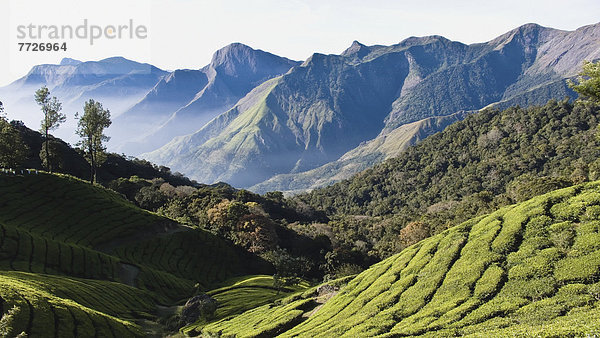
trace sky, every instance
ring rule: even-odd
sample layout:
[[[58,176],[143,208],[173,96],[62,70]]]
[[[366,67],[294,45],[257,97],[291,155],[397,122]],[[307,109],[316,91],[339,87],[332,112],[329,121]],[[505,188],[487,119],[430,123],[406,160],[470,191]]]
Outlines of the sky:
[[[232,42],[238,42],[295,60],[304,60],[314,53],[339,54],[355,40],[367,45],[379,44],[388,45],[397,43],[411,36],[439,35],[465,43],[485,42],[522,24],[533,22],[549,27],[570,30],[600,21],[600,0],[505,0],[501,1],[449,0],[396,1],[386,0],[359,1],[355,0],[254,0],[250,1],[138,0],[41,0],[0,0],[0,86],[4,86],[24,75],[36,64],[55,63],[66,57],[85,61],[120,56],[137,61],[149,63],[166,70],[186,68],[197,69],[208,64],[214,51]],[[66,43],[66,50],[36,51],[20,51],[20,43],[29,43]],[[69,35],[69,28],[75,30],[81,26],[80,37]],[[117,35],[118,26],[127,26],[121,30],[121,39]],[[90,39],[91,34],[102,34],[96,39]],[[59,30],[51,35],[52,26]],[[140,34],[129,35],[130,30]]]

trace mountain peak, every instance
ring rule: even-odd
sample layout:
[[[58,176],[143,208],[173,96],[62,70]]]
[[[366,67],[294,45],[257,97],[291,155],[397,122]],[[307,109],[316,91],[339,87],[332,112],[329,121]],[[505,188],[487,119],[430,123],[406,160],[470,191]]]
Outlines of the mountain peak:
[[[551,28],[548,28],[535,23],[527,23],[511,30],[500,36],[490,41],[491,45],[495,46],[496,49],[501,48],[505,48],[512,44],[533,47],[528,50],[534,51],[536,46],[537,47],[554,38],[558,34],[563,33],[563,31]]]
[[[253,53],[257,51],[244,44],[237,42],[228,45],[218,50],[214,53],[211,61],[211,65],[218,65],[223,64],[234,59],[246,58]]]
[[[546,28],[536,23],[527,23],[522,25],[518,27],[517,28],[517,29],[522,30],[529,30],[533,29]]]
[[[229,76],[240,77],[249,76],[252,74],[265,72],[269,69],[273,70],[277,69],[276,73],[281,74],[286,72],[292,67],[299,63],[264,51],[259,49],[254,49],[242,43],[232,43],[216,51],[213,56],[211,62],[204,70],[209,72],[216,71]]]
[[[398,45],[399,46],[407,47],[419,45],[423,45],[432,43],[436,42],[440,42],[444,43],[451,42],[450,40],[442,36],[438,35],[431,35],[429,36],[424,36],[420,37],[412,36],[405,39],[401,41]]]
[[[552,30],[554,29],[544,27],[538,24],[534,23],[528,23],[523,25],[522,25],[511,31],[512,33],[519,34],[522,36],[533,36],[537,35],[541,32],[547,30]]]
[[[111,57],[100,60],[99,62],[108,63],[120,64],[121,63],[135,63],[137,64],[138,62],[127,59],[121,56],[113,56],[115,57]]]
[[[60,63],[61,66],[65,66],[70,65],[74,66],[82,63],[83,62],[75,59],[69,58],[63,58]]]
[[[247,45],[239,42],[234,42],[220,49],[220,51],[227,51],[246,50],[254,50],[254,49]]]
[[[360,43],[356,40],[354,40],[350,47],[345,50],[342,54],[342,56],[352,56],[354,55],[360,58],[364,57],[365,56],[370,53],[371,49],[365,45]]]
[[[351,45],[347,50],[359,49],[367,46],[365,46],[365,45],[356,40],[354,40]]]

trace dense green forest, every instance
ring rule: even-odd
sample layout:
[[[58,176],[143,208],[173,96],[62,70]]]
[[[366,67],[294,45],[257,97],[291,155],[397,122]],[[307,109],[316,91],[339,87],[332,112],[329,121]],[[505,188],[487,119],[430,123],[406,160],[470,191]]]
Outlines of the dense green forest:
[[[120,178],[109,183],[108,187],[120,193],[139,206],[184,224],[206,230],[272,262],[278,270],[278,274],[289,277],[300,277],[312,279],[321,279],[324,274],[333,274],[342,263],[332,261],[327,254],[335,249],[332,239],[324,235],[310,235],[298,230],[294,225],[328,221],[324,214],[306,205],[299,205],[286,200],[281,193],[268,193],[263,196],[244,190],[238,190],[226,184],[187,186],[174,186],[159,177],[151,180],[133,176],[129,178]]]
[[[521,201],[558,188],[600,178],[600,142],[597,137],[598,105],[551,100],[546,105],[528,108],[513,107],[502,111],[492,109],[484,110],[450,126],[446,130],[430,137],[400,155],[361,173],[350,179],[294,198],[299,203],[305,203],[326,212],[334,221],[329,223],[337,238],[350,244],[361,243],[353,248],[382,258],[398,252],[412,242],[440,232],[475,216],[489,212],[499,207]],[[402,232],[410,224],[410,228]]]

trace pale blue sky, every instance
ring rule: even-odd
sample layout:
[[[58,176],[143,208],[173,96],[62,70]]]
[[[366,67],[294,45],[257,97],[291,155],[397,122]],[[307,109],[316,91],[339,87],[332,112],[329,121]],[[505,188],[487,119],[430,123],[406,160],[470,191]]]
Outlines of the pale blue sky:
[[[305,0],[203,1],[181,0],[106,0],[102,1],[62,0],[45,1],[27,0],[1,0],[0,5],[0,43],[5,47],[0,53],[0,85],[4,85],[25,74],[33,65],[43,63],[57,63],[64,57],[87,60],[95,60],[117,55],[153,64],[164,69],[199,68],[207,64],[215,50],[232,42],[239,42],[296,60],[307,59],[313,52],[328,53],[340,53],[355,40],[368,44],[394,44],[410,36],[421,36],[435,34],[466,43],[487,41],[522,24],[532,22],[551,27],[569,30],[600,21],[600,0],[527,1],[521,0],[486,1],[464,0],[409,1]],[[91,47],[87,40],[67,40],[68,52],[18,52],[16,26],[34,23],[40,25],[80,25],[84,19],[99,25],[121,24],[131,19],[148,27],[148,38],[144,40],[100,40]]]

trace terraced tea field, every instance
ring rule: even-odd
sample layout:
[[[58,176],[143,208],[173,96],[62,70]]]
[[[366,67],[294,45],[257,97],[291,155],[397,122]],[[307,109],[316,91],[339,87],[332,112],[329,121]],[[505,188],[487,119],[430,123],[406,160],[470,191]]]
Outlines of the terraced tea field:
[[[5,314],[14,308],[16,310],[9,320],[9,336],[15,336],[23,331],[33,337],[78,337],[82,336],[91,337],[95,336],[114,337],[141,336],[143,332],[128,319],[152,316],[144,313],[154,312],[155,300],[151,294],[119,283],[79,279],[61,276],[55,276],[17,272],[0,272],[0,310]]]
[[[181,226],[169,220],[137,208],[115,193],[68,177],[42,174],[25,176],[0,175],[0,300],[1,322],[12,336],[24,331],[31,336],[78,336],[119,337],[142,336],[150,333],[147,323],[156,321],[160,308],[180,306],[200,287],[218,300],[219,306],[212,320],[202,320],[182,329],[184,333],[244,337],[298,337],[499,336],[600,336],[600,181],[559,190],[469,221],[418,243],[379,263],[355,277],[332,282],[330,288],[345,285],[324,295],[305,284],[281,290],[274,289],[272,277],[263,275],[247,276],[249,271],[271,273],[268,265],[206,232]],[[69,197],[68,189],[76,190],[75,197]],[[114,217],[115,209],[124,217]]]
[[[177,232],[134,243],[115,249],[114,254],[126,261],[144,265],[153,269],[167,272],[177,277],[191,279],[198,282],[205,288],[217,281],[223,281],[237,275],[249,275],[257,271],[269,272],[270,268],[263,262],[255,260],[246,252],[205,231],[199,230]]]
[[[274,288],[274,280],[272,276],[257,275],[259,276],[247,276],[225,281],[221,286],[206,293],[217,300],[219,305],[213,317],[209,322],[205,321],[201,321],[188,326],[182,329],[182,332],[190,334],[202,331],[202,328],[211,323],[231,319],[244,312],[273,302],[277,300],[305,290],[310,286],[307,282],[303,281],[296,285],[285,287],[281,289]]]
[[[0,175],[0,204],[2,208],[0,215],[0,222],[41,236],[45,238],[92,248],[99,248],[115,239],[138,235],[141,231],[159,233],[161,227],[176,228],[175,224],[137,208],[117,194],[97,186],[93,186],[73,177],[44,174],[28,175],[20,176]]]
[[[200,287],[205,290],[230,278],[258,272],[271,273],[272,269],[268,264],[208,232],[183,226],[165,218],[138,208],[116,193],[68,176],[41,173],[21,175],[0,174],[0,311],[10,323],[12,336],[23,331],[33,336],[108,336],[120,337],[144,335],[143,328],[134,323],[142,319],[156,320],[157,305],[170,306],[185,301]]]
[[[553,192],[464,223],[414,245],[361,273],[321,308],[314,312],[308,297],[292,297],[276,305],[271,304],[248,311],[234,318],[206,326],[203,331],[208,334],[220,333],[239,337],[268,336],[279,334],[283,337],[369,337],[373,336],[392,337],[420,335],[435,337],[464,335],[485,336],[600,336],[600,181]]]

